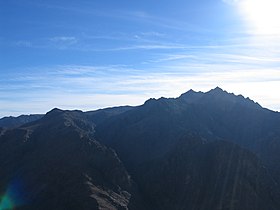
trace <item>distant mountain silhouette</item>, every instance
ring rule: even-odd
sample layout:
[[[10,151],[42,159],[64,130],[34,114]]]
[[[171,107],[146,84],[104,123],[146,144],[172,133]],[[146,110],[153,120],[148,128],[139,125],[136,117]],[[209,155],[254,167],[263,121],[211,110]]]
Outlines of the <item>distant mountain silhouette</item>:
[[[91,111],[86,112],[86,114],[89,118],[94,124],[99,124],[112,117],[113,116],[120,114],[133,109],[135,107],[127,106],[119,106],[121,107],[116,107],[100,109],[99,110]]]
[[[191,90],[176,98],[149,99],[143,105],[134,107],[116,107],[87,112],[54,109],[39,119],[30,121],[13,129],[9,128],[0,128],[0,193],[19,205],[13,209],[144,209],[163,210],[176,209],[207,210],[211,209],[232,210],[280,210],[280,113],[263,108],[251,99],[229,93],[218,87],[205,93]],[[7,190],[16,181],[21,183],[22,201],[16,203],[19,192],[16,197]]]
[[[30,122],[35,121],[43,117],[43,115],[38,114],[34,114],[32,115],[22,115],[18,117],[5,117],[0,119],[0,127],[11,128],[13,128],[18,127],[22,125]]]
[[[149,99],[145,104],[134,109],[114,117],[97,126],[96,130],[99,137],[105,143],[117,149],[120,154],[126,156],[129,161],[137,161],[142,162],[145,158],[150,159],[164,154],[172,148],[181,137],[190,132],[195,133],[209,141],[219,139],[229,141],[251,150],[257,154],[265,156],[269,149],[265,144],[269,145],[272,140],[277,142],[280,135],[280,113],[274,112],[263,108],[258,104],[247,98],[228,93],[219,88],[216,88],[205,93],[189,91],[178,98],[172,99],[163,98],[157,99]],[[106,130],[110,130],[110,132],[103,132]],[[278,147],[277,143],[273,144]]]

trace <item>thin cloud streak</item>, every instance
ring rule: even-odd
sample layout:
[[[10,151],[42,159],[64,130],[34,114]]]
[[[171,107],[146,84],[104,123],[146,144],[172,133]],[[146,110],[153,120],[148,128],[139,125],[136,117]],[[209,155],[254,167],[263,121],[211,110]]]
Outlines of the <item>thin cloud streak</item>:
[[[59,3],[55,4],[49,2],[45,3],[36,1],[29,1],[31,0],[23,2],[36,7],[43,8],[50,10],[54,10],[66,12],[70,14],[75,14],[84,16],[93,17],[110,18],[114,20],[118,19],[137,23],[135,24],[141,23],[167,29],[182,31],[190,31],[194,32],[195,31],[199,33],[208,31],[206,29],[192,24],[185,21],[179,21],[174,19],[166,18],[160,16],[156,16],[152,14],[150,14],[146,11],[141,11],[121,10],[109,9],[101,11],[94,9],[95,5],[89,1],[82,4],[63,5],[59,5]]]
[[[138,6],[133,3],[122,6],[122,2],[112,5],[88,0],[83,2],[73,1],[68,2],[27,0],[23,1],[11,0],[7,4],[7,9],[19,12],[3,14],[10,20],[5,28],[8,30],[0,36],[0,44],[3,49],[5,59],[0,80],[0,116],[8,113],[45,112],[54,107],[88,110],[107,106],[125,104],[140,104],[150,97],[176,97],[189,89],[206,91],[214,87],[219,86],[234,93],[249,96],[268,107],[279,110],[280,99],[275,90],[279,90],[280,73],[280,37],[273,35],[253,35],[249,28],[235,27],[241,22],[229,20],[229,16],[223,16],[222,11],[207,4],[201,5],[194,2],[186,3],[186,7],[180,15],[182,4],[175,5],[172,12],[167,6],[160,9],[152,8],[152,5]],[[219,0],[231,4],[239,0]],[[205,11],[206,7],[210,15],[197,12]],[[29,68],[23,66],[36,66]]]
[[[77,109],[90,110],[103,107],[122,105],[139,105],[149,98],[168,97],[176,97],[191,88],[197,90],[206,91],[216,86],[220,86],[225,89],[233,92],[237,94],[243,94],[252,98],[271,109],[277,109],[280,99],[274,91],[280,89],[280,71],[276,69],[254,69],[248,70],[231,68],[235,70],[224,72],[225,67],[232,68],[227,65],[220,67],[216,65],[208,64],[201,65],[201,69],[211,69],[211,71],[198,71],[199,64],[191,65],[188,66],[177,64],[176,69],[164,69],[160,72],[156,72],[151,69],[143,74],[140,69],[134,69],[130,67],[119,67],[105,66],[101,67],[95,66],[55,66],[45,70],[45,74],[34,74],[34,72],[24,76],[14,75],[14,83],[0,85],[0,92],[1,116],[12,114],[9,110],[21,110],[22,113],[28,113],[32,112],[43,113],[54,107],[58,107],[66,109]],[[265,80],[265,93],[263,90]],[[21,104],[17,103],[20,98]]]

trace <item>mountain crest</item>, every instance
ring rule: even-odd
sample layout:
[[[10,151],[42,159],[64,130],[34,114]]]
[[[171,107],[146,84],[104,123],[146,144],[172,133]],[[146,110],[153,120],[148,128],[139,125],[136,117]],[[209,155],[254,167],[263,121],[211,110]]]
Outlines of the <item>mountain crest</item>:
[[[55,113],[55,115],[63,113],[64,111],[58,108],[53,108],[53,109],[46,113],[46,115],[54,115]]]
[[[182,100],[186,101],[184,102],[192,103],[198,100],[202,97],[203,97],[204,93],[200,92],[197,92],[192,89],[191,89],[185,93],[181,94],[179,98],[177,99]]]
[[[229,92],[225,91],[221,88],[217,86],[216,88],[212,89],[206,93],[216,94],[220,94],[227,93]]]

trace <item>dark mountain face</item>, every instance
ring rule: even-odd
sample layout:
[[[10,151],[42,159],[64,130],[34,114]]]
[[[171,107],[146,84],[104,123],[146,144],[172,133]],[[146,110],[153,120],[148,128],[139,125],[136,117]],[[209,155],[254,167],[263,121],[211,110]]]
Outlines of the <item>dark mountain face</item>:
[[[93,111],[86,112],[87,117],[88,115],[89,120],[93,122],[95,124],[99,124],[107,120],[116,115],[118,115],[130,110],[131,110],[135,107],[127,106],[119,106],[121,107],[116,107],[101,109]]]
[[[134,210],[136,206],[144,209],[137,194],[137,190],[136,186],[123,165],[114,151],[102,145],[91,137],[94,130],[91,123],[86,118],[82,112],[66,112],[56,109],[47,114],[41,120],[14,130],[7,130],[0,138],[0,168],[5,170],[0,170],[0,192],[5,194],[5,191],[14,180],[22,182],[24,191],[23,204],[19,206],[19,209],[125,209],[129,207]],[[12,200],[14,195],[10,195]]]
[[[154,209],[175,209],[192,209],[196,210],[219,209],[228,210],[232,209],[245,210],[279,209],[279,204],[280,192],[276,183],[271,177],[258,158],[250,152],[241,148],[237,145],[223,141],[204,142],[200,137],[188,136],[183,138],[175,148],[164,156],[142,164],[135,171],[137,181],[148,198],[152,203]]]
[[[22,115],[18,117],[5,117],[0,119],[0,127],[9,128],[13,128],[18,127],[24,124],[35,121],[43,117],[43,115],[37,114],[35,115]]]
[[[218,88],[205,93],[190,91],[175,99],[171,99],[161,98],[157,100],[153,99],[148,100],[145,104],[115,117],[97,126],[96,131],[100,139],[107,144],[117,149],[120,155],[124,155],[130,161],[144,161],[143,156],[148,159],[163,155],[172,148],[181,137],[190,132],[195,133],[209,141],[216,139],[226,140],[240,145],[251,150],[257,154],[265,157],[270,149],[266,145],[272,144],[271,141],[278,147],[278,138],[280,135],[280,114],[261,108],[261,106],[242,96],[237,96],[228,93]],[[110,130],[110,132],[105,132],[105,130]]]
[[[117,115],[132,109],[134,108],[130,106],[122,106],[120,107],[116,107],[100,109],[99,110],[91,111],[85,113],[91,121],[97,124],[115,115]],[[11,117],[5,117],[0,119],[0,127],[5,128],[14,128],[22,126],[22,125],[36,121],[40,119],[45,115],[41,114],[32,114],[30,115],[22,115],[18,117],[14,117],[10,116]]]
[[[238,145],[256,156],[256,159],[264,164],[268,171],[265,180],[272,176],[271,182],[280,183],[280,138],[280,114],[263,108],[258,104],[247,98],[227,93],[219,88],[216,88],[206,93],[190,91],[175,99],[171,99],[161,98],[157,100],[153,99],[148,100],[145,104],[102,123],[96,127],[97,135],[101,141],[115,149],[127,166],[136,176],[143,173],[138,171],[138,166],[153,160],[162,160],[156,163],[150,168],[155,168],[166,162],[167,154],[174,153],[173,156],[176,156],[176,148],[182,138],[190,133],[194,133],[209,145],[218,140],[222,140],[234,145]],[[248,199],[252,201],[256,192],[251,191],[250,187],[243,189],[239,187],[239,193],[241,197],[237,198],[236,205],[232,209],[249,209],[250,203],[243,208],[241,208],[243,202],[242,198],[249,196]],[[186,209],[215,209],[218,204],[208,200],[209,196],[213,189],[212,187],[207,188],[209,195],[197,194],[198,198],[201,199],[206,196],[205,206],[196,207],[186,206]],[[204,162],[211,166],[217,164],[219,168],[225,166],[231,162],[225,162],[221,161],[228,158],[226,151],[219,161],[213,162]],[[179,210],[182,203],[175,199],[162,206],[157,206],[161,201],[160,199],[156,205],[159,209],[174,207],[176,202],[180,204],[177,207]],[[177,173],[174,173],[171,177],[167,175],[161,183],[158,179],[159,186],[167,186],[163,184],[173,179],[178,179]],[[167,174],[173,170],[172,165],[167,166],[159,173],[157,178],[162,174]],[[191,194],[174,187],[174,192],[181,192],[175,195],[181,194],[188,195],[191,199],[190,203],[195,202],[191,198]],[[257,204],[260,209],[264,209],[267,199],[262,200],[255,197],[260,203]],[[194,163],[196,159],[192,158],[184,160],[182,159],[182,164]],[[248,177],[242,180],[238,179],[242,185],[247,186],[250,178]],[[206,191],[199,186],[205,186],[205,182],[200,185],[195,185],[200,182],[196,179],[194,187]],[[212,171],[211,167],[209,170],[215,174],[216,178],[222,180],[225,176],[218,176],[218,172]],[[256,166],[255,172],[264,166],[260,164],[250,163]],[[152,192],[154,187],[144,189],[145,193]],[[232,181],[226,189],[230,190],[234,184]],[[266,188],[266,184],[257,189],[262,191]],[[233,168],[232,176],[239,173]],[[200,167],[202,162],[191,165]],[[215,193],[221,192],[221,188],[217,188]],[[243,172],[244,172],[249,165],[244,165]],[[213,184],[213,180],[205,179],[209,182]],[[173,183],[166,189],[172,189]],[[151,170],[151,175],[158,169]],[[147,186],[154,186],[149,181]],[[155,200],[155,193],[150,199]],[[276,205],[279,209],[279,204],[271,204],[271,206]],[[177,167],[181,163],[174,162]],[[222,209],[230,209],[224,205]],[[212,158],[211,154],[205,160]],[[250,155],[241,157],[247,159]],[[253,176],[260,176],[256,173],[253,173]],[[163,190],[161,187],[156,194]],[[238,159],[229,159],[233,161],[238,161]],[[198,173],[206,174],[202,170]],[[215,201],[220,200],[216,196]],[[222,202],[228,203],[225,199]],[[179,184],[183,181],[179,179]],[[169,199],[169,195],[164,195]],[[227,149],[222,147],[223,150]],[[155,176],[153,182],[155,182]]]
[[[16,203],[15,209],[159,209],[181,209],[204,210],[214,209],[245,210],[273,210],[280,209],[279,197],[280,167],[280,114],[263,108],[258,104],[247,98],[230,94],[218,87],[205,93],[191,90],[174,99],[161,98],[148,100],[143,105],[136,107],[118,107],[89,112],[53,110],[40,119],[30,122],[15,129],[0,128],[0,193],[5,199],[0,200],[0,209],[12,200]],[[9,189],[18,188],[15,194]],[[24,195],[20,200],[18,194]]]

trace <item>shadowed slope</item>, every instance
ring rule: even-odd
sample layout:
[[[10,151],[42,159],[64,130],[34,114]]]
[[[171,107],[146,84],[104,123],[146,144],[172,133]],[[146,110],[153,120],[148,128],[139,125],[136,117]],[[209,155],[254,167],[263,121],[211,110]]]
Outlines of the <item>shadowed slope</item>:
[[[206,143],[198,137],[192,136],[187,136],[180,141],[176,148],[163,157],[142,164],[135,170],[136,179],[144,191],[148,196],[149,200],[153,201],[154,209],[175,209],[173,210],[181,209],[204,210],[214,209],[231,210],[263,210],[267,209],[274,210],[278,209],[280,205],[279,200],[280,196],[278,186],[263,166],[259,159],[247,150],[242,149],[238,146],[228,142],[222,141],[215,141]]]
[[[0,189],[2,193],[9,187],[8,183],[18,180],[23,183],[24,192],[26,203],[21,205],[18,209],[125,209],[129,206],[134,209],[138,198],[136,187],[129,175],[114,151],[102,145],[91,137],[94,131],[92,124],[87,121],[83,113],[76,111],[72,112],[55,109],[47,114],[40,120],[22,128],[8,131],[0,138],[0,167],[5,170],[0,171],[1,180],[0,183]],[[141,209],[141,202],[136,207]]]
[[[0,119],[0,127],[11,128],[19,127],[20,126],[27,123],[35,121],[40,119],[45,115],[36,114],[38,115],[22,115],[18,117],[5,117]]]

